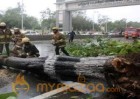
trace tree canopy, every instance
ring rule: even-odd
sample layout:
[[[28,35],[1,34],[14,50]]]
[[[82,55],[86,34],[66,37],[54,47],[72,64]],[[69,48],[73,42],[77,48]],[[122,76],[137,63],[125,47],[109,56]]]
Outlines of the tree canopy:
[[[19,4],[18,7],[14,8],[11,8],[7,10],[3,13],[0,14],[0,20],[2,23],[2,21],[6,23],[10,28],[14,27],[21,28],[21,8]],[[36,29],[40,28],[39,22],[38,22],[37,18],[36,18],[32,16],[26,15],[28,14],[23,14],[24,25],[23,23],[23,25],[25,29]]]

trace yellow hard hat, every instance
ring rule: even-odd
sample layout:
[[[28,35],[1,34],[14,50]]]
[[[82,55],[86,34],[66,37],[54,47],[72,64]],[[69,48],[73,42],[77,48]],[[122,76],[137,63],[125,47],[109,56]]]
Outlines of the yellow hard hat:
[[[59,28],[57,27],[53,27],[52,30],[59,30]]]
[[[30,39],[28,37],[24,37],[23,39],[22,37],[22,43],[30,42]]]
[[[5,22],[1,22],[0,25],[1,26],[6,26],[6,23]]]

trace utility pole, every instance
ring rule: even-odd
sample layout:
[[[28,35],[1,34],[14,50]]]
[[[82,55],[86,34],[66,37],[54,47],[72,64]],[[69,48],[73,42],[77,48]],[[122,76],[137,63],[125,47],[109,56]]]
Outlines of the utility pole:
[[[46,13],[47,15],[46,11],[42,11],[41,13],[40,11],[42,18],[41,24],[42,32],[42,36],[44,33],[44,26],[43,22],[46,17]]]
[[[105,22],[105,28],[106,32],[105,30],[106,34],[108,31],[108,22],[109,18],[106,16],[104,16]]]
[[[127,19],[126,22],[126,26],[125,26],[127,29]]]
[[[21,9],[21,19],[22,17],[21,22],[21,28],[23,31],[23,10],[24,12],[23,5],[23,0],[22,0]]]
[[[93,33],[95,30],[95,14],[97,13],[98,15],[98,11],[94,11],[96,12],[93,12]]]
[[[106,34],[108,31],[107,20],[106,21]]]
[[[93,33],[94,31],[94,14],[93,16]]]

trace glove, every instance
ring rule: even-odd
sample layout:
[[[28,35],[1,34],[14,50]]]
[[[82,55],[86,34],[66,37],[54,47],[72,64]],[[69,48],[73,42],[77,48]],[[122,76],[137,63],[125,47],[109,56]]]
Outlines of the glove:
[[[63,39],[60,39],[59,42],[63,42]]]
[[[55,44],[63,42],[63,39],[61,39],[55,42],[57,43]]]
[[[55,40],[52,40],[51,42],[54,46],[55,44]]]
[[[63,42],[63,39],[61,39],[56,42],[56,43],[60,43]]]
[[[21,46],[16,45],[17,48],[21,48]]]

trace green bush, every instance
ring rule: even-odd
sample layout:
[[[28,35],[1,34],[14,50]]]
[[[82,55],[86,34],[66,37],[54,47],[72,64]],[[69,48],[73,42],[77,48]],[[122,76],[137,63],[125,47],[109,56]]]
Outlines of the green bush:
[[[99,37],[95,40],[91,39],[87,39],[77,43],[72,43],[70,44],[66,47],[69,52],[72,56],[83,57],[91,57],[89,56],[93,57],[93,56],[95,57],[101,55],[123,55],[131,53],[135,53],[140,52],[140,42],[138,41],[131,43],[119,41],[117,41],[109,39],[106,39]]]

